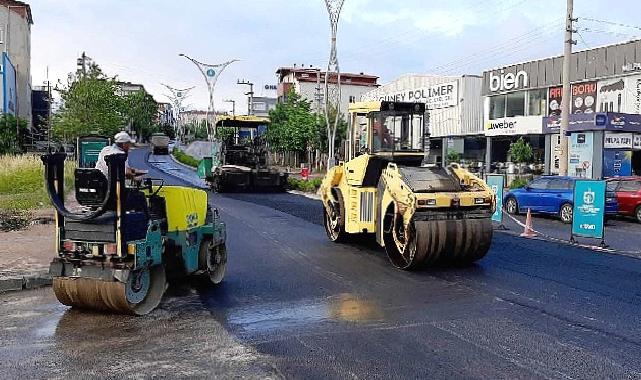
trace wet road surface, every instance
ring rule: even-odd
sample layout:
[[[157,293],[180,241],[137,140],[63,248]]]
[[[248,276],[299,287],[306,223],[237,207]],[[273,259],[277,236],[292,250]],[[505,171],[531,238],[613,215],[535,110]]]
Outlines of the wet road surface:
[[[497,232],[489,255],[473,267],[402,272],[391,267],[382,250],[369,240],[344,245],[329,243],[320,224],[319,202],[290,194],[235,194],[210,197],[227,224],[229,261],[226,279],[218,288],[192,289],[187,286],[166,296],[161,308],[148,317],[136,318],[79,313],[57,304],[49,289],[0,296],[0,358],[0,373],[4,375],[36,374],[21,369],[20,363],[28,363],[30,369],[44,368],[43,374],[64,375],[80,369],[82,374],[104,375],[111,361],[94,353],[113,351],[119,363],[115,370],[127,367],[127,360],[135,360],[134,370],[115,372],[120,376],[171,371],[171,365],[178,365],[181,371],[167,372],[167,377],[215,376],[215,370],[206,373],[204,358],[212,357],[212,369],[221,368],[220,358],[236,358],[232,353],[241,351],[240,376],[279,376],[299,378],[641,378],[641,260],[629,257],[603,254],[559,244],[517,238]],[[132,156],[132,166],[143,166],[141,151]],[[223,355],[214,355],[220,339]],[[99,341],[95,348],[89,343]]]

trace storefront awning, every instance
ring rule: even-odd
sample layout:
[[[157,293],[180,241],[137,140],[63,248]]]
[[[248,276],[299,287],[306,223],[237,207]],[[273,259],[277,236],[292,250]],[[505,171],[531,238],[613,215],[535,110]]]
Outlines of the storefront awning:
[[[591,113],[587,114],[572,114],[569,118],[568,132],[578,132],[596,130],[618,131],[625,132],[641,132],[641,115],[637,114],[615,113]],[[554,134],[559,133],[560,127],[560,116],[549,116],[543,118],[543,130],[545,134]]]

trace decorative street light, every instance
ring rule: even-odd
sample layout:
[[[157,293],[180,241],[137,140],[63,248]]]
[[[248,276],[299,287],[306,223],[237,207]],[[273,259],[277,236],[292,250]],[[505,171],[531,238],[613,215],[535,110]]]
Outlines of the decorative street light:
[[[181,89],[175,88],[165,84],[160,83],[170,91],[171,95],[165,95],[171,102],[174,109],[175,115],[174,129],[176,136],[177,141],[180,142],[180,137],[182,133],[182,126],[180,122],[181,118],[180,114],[182,110],[182,102],[186,99],[188,94],[195,86],[189,88]]]
[[[325,114],[328,143],[328,159],[327,168],[329,169],[335,165],[334,155],[336,132],[340,116],[341,92],[341,79],[336,47],[337,31],[340,13],[345,0],[325,0],[330,22],[331,40],[330,54],[325,77]],[[336,72],[336,85],[330,84],[330,73]],[[335,115],[334,120],[330,120],[330,112],[332,104],[335,108]]]
[[[219,64],[209,64],[203,63],[181,53],[179,56],[184,57],[194,63],[198,68],[204,77],[206,82],[209,93],[209,100],[210,100],[206,116],[208,135],[211,140],[216,135],[216,117],[214,105],[214,89],[218,78],[225,68],[230,64],[239,60],[235,59]],[[213,123],[209,124],[209,115],[211,114],[213,118]],[[210,125],[213,125],[213,133]]]

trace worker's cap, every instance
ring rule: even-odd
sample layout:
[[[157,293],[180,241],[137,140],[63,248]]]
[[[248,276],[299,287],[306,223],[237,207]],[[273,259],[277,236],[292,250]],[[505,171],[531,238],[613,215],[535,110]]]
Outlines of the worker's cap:
[[[115,143],[130,143],[132,140],[128,133],[123,131],[118,133],[114,136],[114,139]]]

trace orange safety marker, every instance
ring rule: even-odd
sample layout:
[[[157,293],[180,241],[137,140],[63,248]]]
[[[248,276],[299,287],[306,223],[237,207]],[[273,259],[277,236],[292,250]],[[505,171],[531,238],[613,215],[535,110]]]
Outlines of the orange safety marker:
[[[532,227],[532,221],[531,210],[528,208],[525,227],[524,226],[524,231],[519,235],[522,237],[532,238],[537,236]]]

